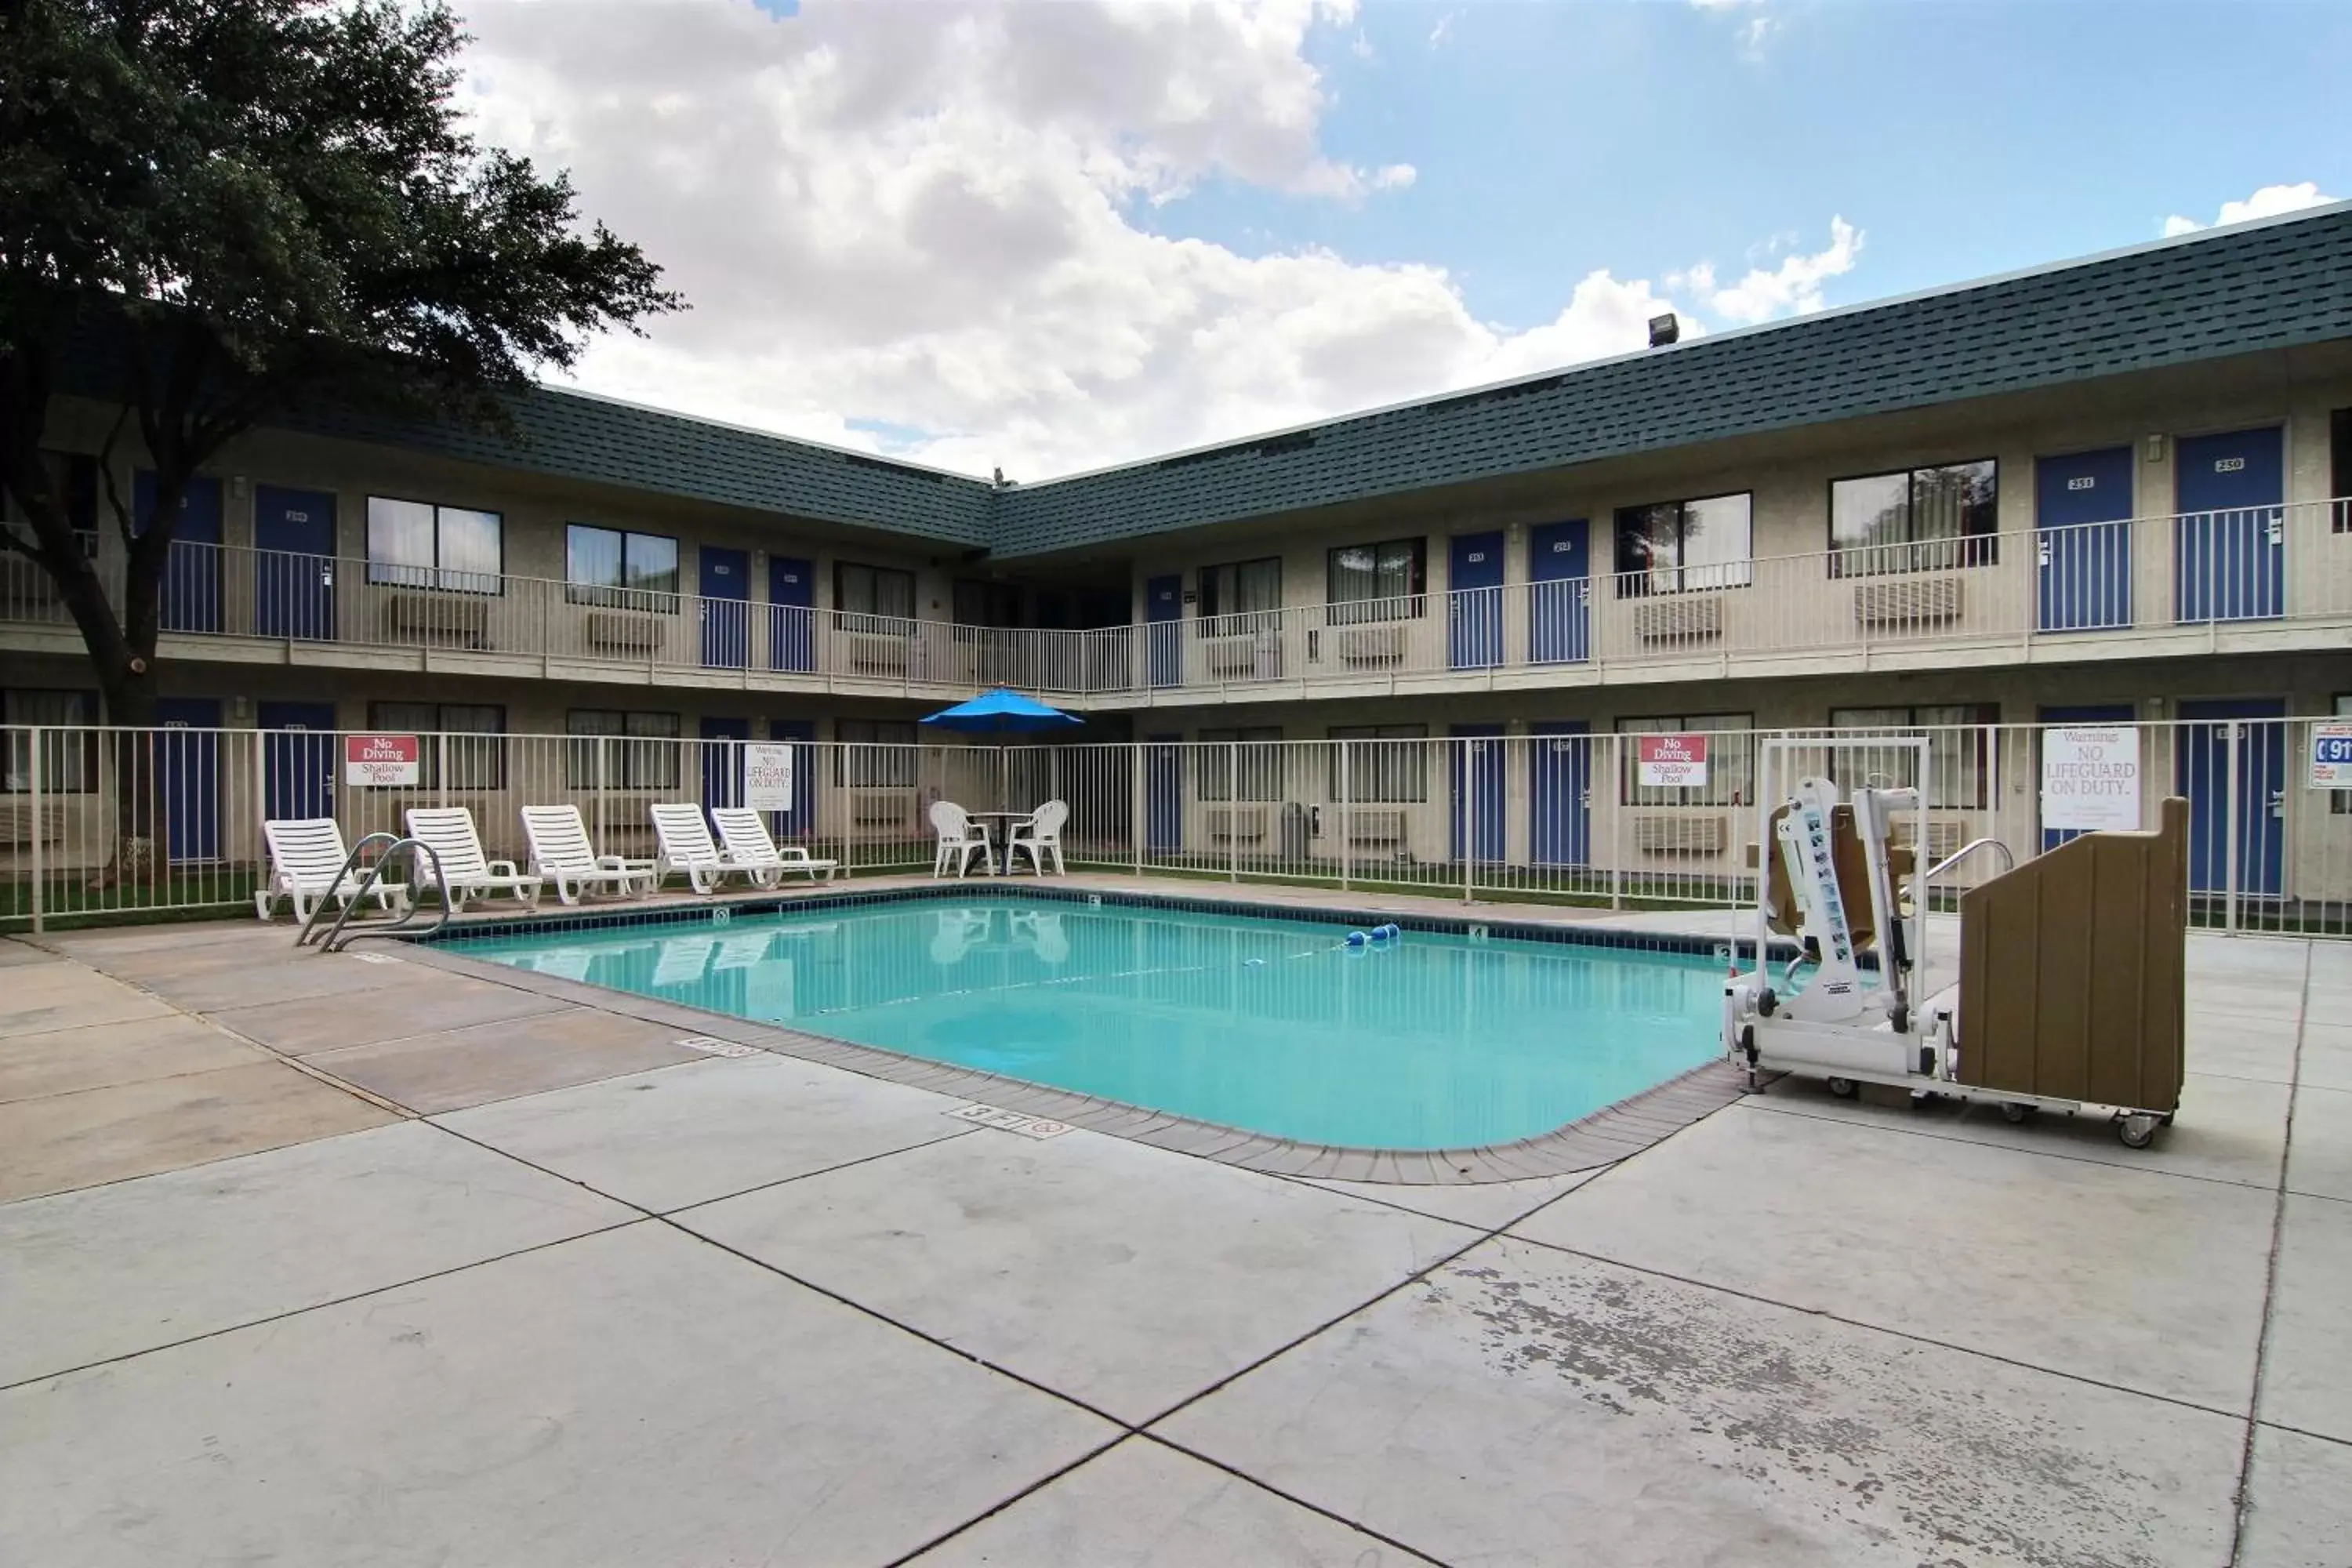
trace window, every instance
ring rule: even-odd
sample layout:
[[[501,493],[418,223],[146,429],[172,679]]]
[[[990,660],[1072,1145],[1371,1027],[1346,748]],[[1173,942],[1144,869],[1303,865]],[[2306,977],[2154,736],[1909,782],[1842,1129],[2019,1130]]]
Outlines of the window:
[[[1278,628],[1281,602],[1281,563],[1278,558],[1266,558],[1201,568],[1198,574],[1198,607],[1197,636],[1223,637]]]
[[[52,486],[62,500],[67,516],[87,559],[95,559],[98,553],[98,512],[99,472],[96,459],[92,456],[46,450],[39,454]],[[5,520],[20,536],[30,538],[31,531],[11,495],[7,499]],[[38,576],[42,569],[28,562],[24,569]]]
[[[1346,799],[1349,803],[1416,803],[1427,801],[1426,745],[1402,743],[1427,740],[1427,726],[1421,724],[1333,726],[1328,732],[1333,742],[1330,764],[1330,794],[1333,800]]]
[[[1631,805],[1739,805],[1751,804],[1754,757],[1753,716],[1748,713],[1694,713],[1622,719],[1614,728],[1628,738],[1621,742],[1621,801]],[[1700,785],[1643,785],[1639,780],[1639,736],[1646,734],[1705,734],[1708,736],[1707,777]]]
[[[1929,706],[1837,709],[1829,715],[1832,729],[1880,733],[1908,739],[1926,731],[1929,743],[1928,805],[1934,809],[1985,809],[1990,805],[1992,790],[1993,727],[2000,720],[1996,704],[1956,704]],[[1885,769],[1832,754],[1830,760],[1834,778],[1841,767],[1853,776],[1843,781],[1849,788],[1869,782],[1862,775]],[[1897,777],[1890,781],[1897,787],[1912,781]]]
[[[573,710],[567,715],[567,731],[573,737],[598,737],[567,742],[567,783],[573,788],[674,790],[679,787],[680,718],[675,713],[589,710]]]
[[[419,787],[438,788],[442,784],[441,765],[445,749],[448,765],[447,787],[455,790],[496,791],[503,788],[505,773],[504,708],[493,705],[464,705],[421,702],[377,702],[370,704],[370,725],[377,731],[424,736],[419,764]]]
[[[2332,530],[2337,532],[2352,532],[2352,407],[2332,410],[2330,417],[2330,448],[2331,459],[2330,495],[2336,499],[2332,508]]]
[[[97,732],[85,728],[77,732],[63,727],[87,727],[97,723],[98,700],[95,693],[71,690],[10,689],[0,695],[0,716],[8,727],[5,787],[8,793],[25,793],[32,789],[33,737],[17,726],[58,727],[56,731],[40,736],[40,780],[43,795],[88,793],[95,788],[97,774]]]
[[[569,602],[676,615],[679,609],[677,542],[673,538],[574,523],[567,525],[566,544],[567,598]]]
[[[1615,520],[1616,596],[1622,597],[1720,589],[1752,583],[1751,521],[1752,495],[1741,493],[1619,509]]]
[[[499,513],[370,496],[367,522],[368,579],[369,583],[495,595],[502,591],[502,519]]]
[[[1831,488],[1831,574],[1847,576],[1948,569],[1993,563],[1997,557],[1997,463],[1989,459],[1832,481]]]
[[[1014,584],[961,578],[953,584],[953,619],[960,626],[1001,628],[1018,627],[1021,624],[1021,594]]]
[[[909,721],[843,719],[835,721],[835,737],[842,744],[835,751],[835,783],[850,788],[912,788],[919,782],[919,760],[915,725]]]
[[[835,608],[843,616],[842,626],[846,630],[906,636],[913,632],[909,623],[915,615],[915,577],[912,572],[838,562],[835,567]]]
[[[1425,572],[1425,541],[1417,538],[1332,549],[1328,556],[1327,620],[1335,626],[1420,617],[1424,612]]]
[[[1282,798],[1284,773],[1283,730],[1279,725],[1200,730],[1197,737],[1203,746],[1195,752],[1195,794],[1202,801],[1275,801]]]

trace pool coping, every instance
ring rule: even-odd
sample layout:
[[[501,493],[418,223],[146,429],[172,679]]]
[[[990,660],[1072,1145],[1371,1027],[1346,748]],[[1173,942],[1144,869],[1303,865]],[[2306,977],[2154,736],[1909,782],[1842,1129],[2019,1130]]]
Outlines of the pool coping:
[[[1615,1163],[1662,1141],[1747,1093],[1746,1074],[1727,1059],[1714,1059],[1556,1129],[1510,1142],[1438,1150],[1405,1150],[1318,1143],[1282,1138],[966,1067],[962,1067],[474,958],[446,949],[447,941],[646,926],[731,923],[732,915],[950,899],[1039,898],[1078,904],[1181,909],[1347,925],[1394,922],[1405,929],[1461,934],[1482,926],[1489,937],[1642,951],[1712,954],[1724,945],[1718,938],[1544,925],[1518,921],[1255,903],[1241,898],[1059,887],[1035,882],[958,882],[854,891],[750,895],[661,909],[586,908],[519,919],[478,919],[452,924],[428,940],[386,934],[411,962],[720,1040],[1271,1174],[1394,1185],[1474,1185],[1563,1175]]]

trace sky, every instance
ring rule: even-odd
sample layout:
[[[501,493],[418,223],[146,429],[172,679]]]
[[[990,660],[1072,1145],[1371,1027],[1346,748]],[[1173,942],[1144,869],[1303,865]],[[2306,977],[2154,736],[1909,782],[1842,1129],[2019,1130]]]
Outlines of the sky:
[[[1037,480],[1640,349],[1650,316],[1674,310],[1687,339],[2352,196],[2352,143],[2336,117],[2352,63],[2352,3],[2336,0],[1494,0],[1433,5],[1341,0],[457,0],[473,35],[460,92],[482,138],[571,173],[584,213],[643,246],[693,310],[592,344],[572,381],[604,395],[969,472]]]

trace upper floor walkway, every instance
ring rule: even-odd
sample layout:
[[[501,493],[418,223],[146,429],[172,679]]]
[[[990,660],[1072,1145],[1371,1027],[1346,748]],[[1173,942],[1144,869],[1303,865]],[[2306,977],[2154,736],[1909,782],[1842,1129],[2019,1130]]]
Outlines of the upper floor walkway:
[[[1265,700],[1765,678],[1836,670],[1906,670],[2346,647],[2352,626],[2352,500],[2336,500],[1820,551],[1637,573],[1591,574],[1573,560],[1537,581],[1199,617],[1174,598],[1140,624],[1084,631],[985,627],[688,593],[593,586],[538,577],[391,566],[359,559],[177,541],[166,567],[160,652],[166,659],[445,676],[951,700],[1001,683],[1096,710]],[[80,635],[47,576],[24,557],[0,553],[0,650],[78,656]]]

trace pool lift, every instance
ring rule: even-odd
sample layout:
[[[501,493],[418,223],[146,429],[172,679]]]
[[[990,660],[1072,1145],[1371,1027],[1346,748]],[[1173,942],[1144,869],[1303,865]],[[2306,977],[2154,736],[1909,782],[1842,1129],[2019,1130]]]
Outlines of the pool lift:
[[[2087,1094],[2045,1092],[2049,1063],[2006,1061],[1989,1074],[1983,1039],[1962,1051],[1961,995],[1984,991],[1990,954],[1976,954],[1975,984],[1950,984],[1923,1000],[1918,994],[1927,969],[1924,912],[1928,879],[1980,847],[2006,848],[1980,838],[1936,867],[1922,869],[1912,846],[1927,843],[1927,804],[1917,787],[1859,787],[1844,801],[1832,779],[1807,775],[1778,809],[1759,788],[1759,856],[1752,968],[1740,970],[1736,943],[1723,1004],[1723,1046],[1758,1090],[1768,1075],[1788,1072],[1824,1078],[1832,1094],[1851,1098],[1864,1082],[1909,1089],[1916,1101],[1946,1096],[1998,1104],[2011,1122],[2040,1110],[2107,1111],[2126,1145],[2145,1148],[2177,1104],[2178,1057],[2169,1061],[2172,1093],[2163,1094],[2164,1063],[2127,1064],[2145,1098],[2116,1103]],[[2161,834],[2090,836],[2149,840],[2150,846],[2116,845],[2117,850],[2158,849],[2185,837],[2185,808],[2169,802]],[[2027,982],[2029,994],[2005,1003],[2001,1027],[2014,1031],[2020,1006],[2029,1018],[2042,1009],[2041,985]],[[1999,900],[1978,896],[1975,914],[1964,902],[1962,931],[1986,932]],[[1769,779],[1774,752],[1801,744],[1835,752],[1858,742],[1766,742],[1763,771]],[[2008,878],[2052,868],[2015,868],[1978,890],[1980,896]],[[1913,821],[1908,844],[1896,842],[1895,825],[1906,815]],[[1917,777],[1927,776],[1926,742],[1916,742]],[[1776,932],[1786,963],[1777,977],[1772,971]],[[2099,846],[2084,843],[2073,856],[2085,860]],[[2011,1085],[1980,1081],[2005,1072]]]

